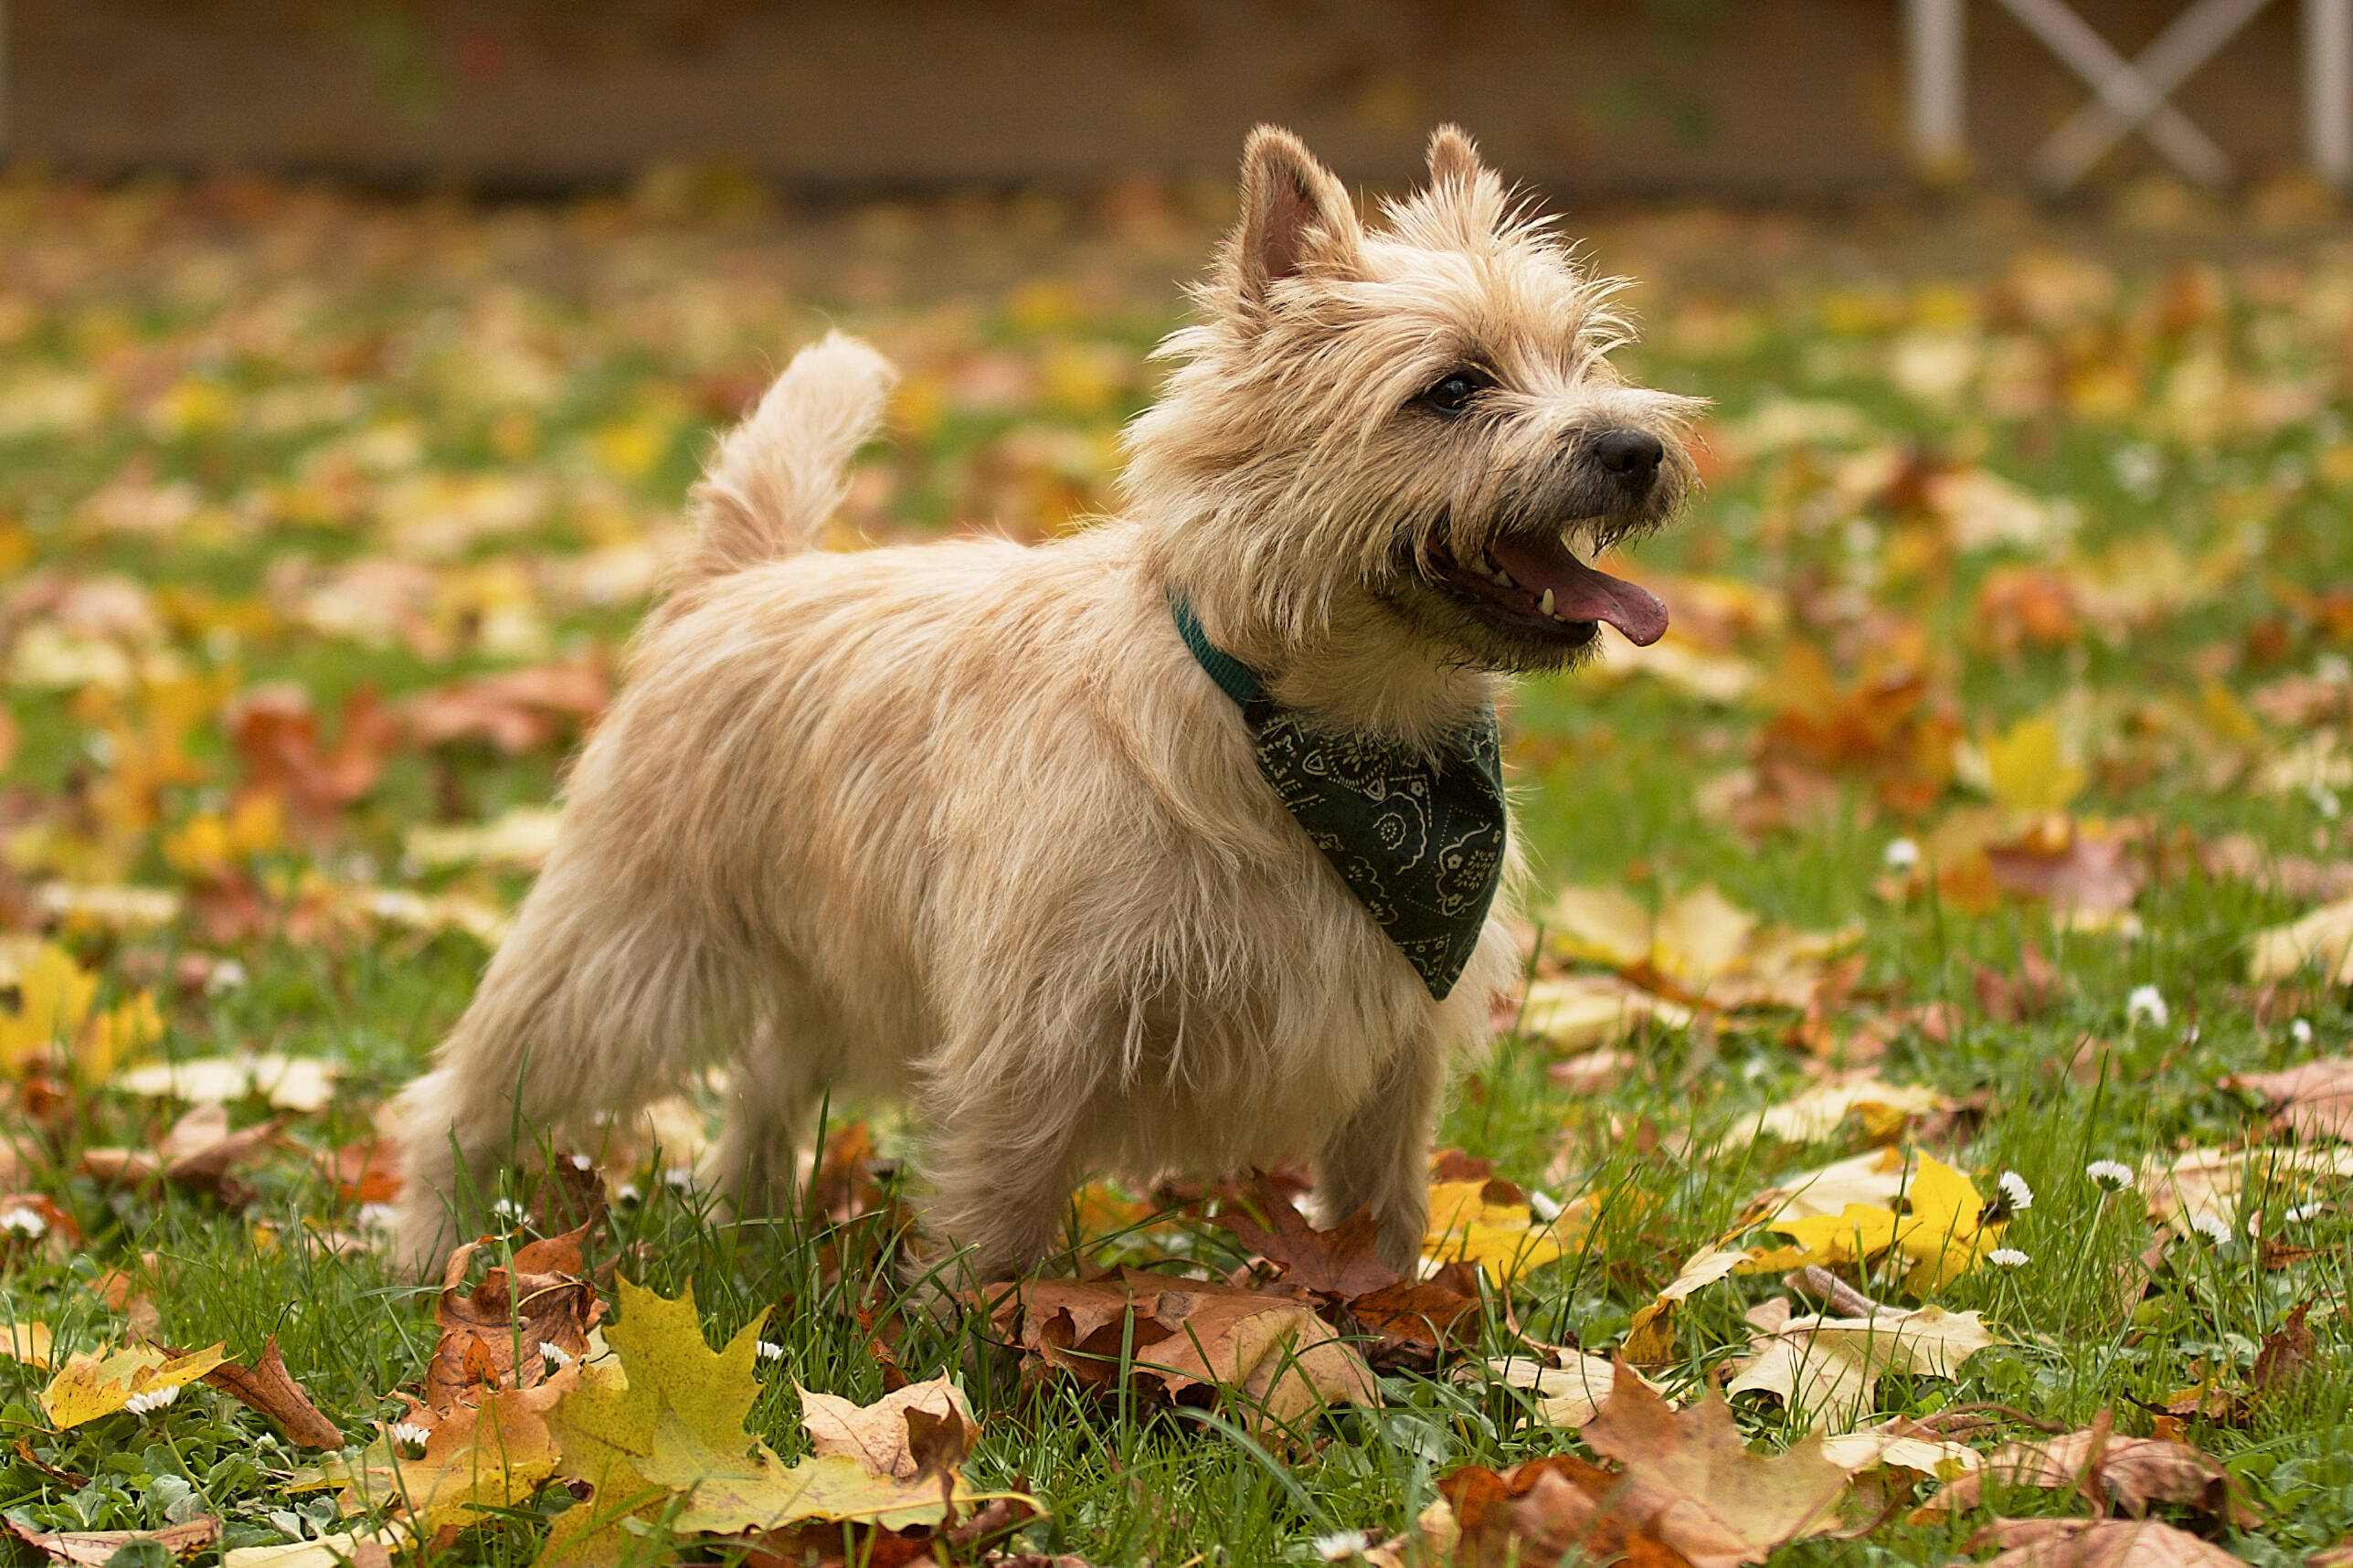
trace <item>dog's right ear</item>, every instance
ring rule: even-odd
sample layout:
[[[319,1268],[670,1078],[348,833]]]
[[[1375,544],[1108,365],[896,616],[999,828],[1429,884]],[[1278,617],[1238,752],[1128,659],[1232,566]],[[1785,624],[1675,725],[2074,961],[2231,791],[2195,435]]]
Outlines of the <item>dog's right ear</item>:
[[[1247,304],[1263,305],[1272,284],[1317,264],[1347,268],[1355,261],[1362,236],[1356,211],[1344,186],[1290,132],[1263,124],[1253,131],[1245,145],[1243,163],[1240,221],[1229,239],[1226,265],[1235,292]]]

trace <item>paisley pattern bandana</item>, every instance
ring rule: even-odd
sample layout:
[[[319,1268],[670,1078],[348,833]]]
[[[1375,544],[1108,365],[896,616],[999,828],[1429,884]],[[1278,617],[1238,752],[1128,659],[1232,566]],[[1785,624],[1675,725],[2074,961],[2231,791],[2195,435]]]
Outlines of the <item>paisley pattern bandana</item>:
[[[1171,595],[1171,609],[1180,633],[1203,670],[1239,707],[1255,736],[1257,766],[1282,802],[1424,980],[1434,1000],[1447,997],[1472,955],[1500,879],[1506,840],[1506,812],[1497,721],[1490,708],[1433,758],[1408,747],[1362,736],[1330,736],[1311,731],[1265,696],[1259,674],[1210,643],[1186,602]]]

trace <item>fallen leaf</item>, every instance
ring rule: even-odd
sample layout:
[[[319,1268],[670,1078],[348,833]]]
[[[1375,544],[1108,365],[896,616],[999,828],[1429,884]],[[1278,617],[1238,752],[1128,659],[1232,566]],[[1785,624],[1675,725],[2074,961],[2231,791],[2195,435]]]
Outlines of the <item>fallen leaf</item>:
[[[2158,1521],[2065,1519],[1998,1520],[1969,1539],[1967,1549],[1978,1552],[1990,1545],[2004,1548],[1982,1568],[2237,1568],[2244,1560],[2194,1535]]]
[[[2353,984],[2353,897],[2326,906],[2285,925],[2265,928],[2250,939],[2249,979],[2257,985],[2297,979],[2310,964],[2321,984],[2335,986]]]
[[[1478,1269],[1457,1262],[1442,1266],[1427,1280],[1403,1281],[1355,1298],[1346,1302],[1346,1317],[1364,1331],[1381,1337],[1367,1357],[1374,1365],[1385,1369],[1405,1364],[1426,1371],[1446,1351],[1476,1331],[1481,1302]]]
[[[1932,1292],[1957,1278],[1995,1246],[2005,1224],[1987,1218],[1986,1206],[1966,1176],[1924,1153],[1915,1155],[1916,1167],[1903,1194],[1908,1205],[1904,1213],[1871,1204],[1849,1202],[1836,1214],[1775,1218],[1766,1227],[1794,1237],[1797,1245],[1757,1255],[1748,1266],[1758,1270],[1865,1264],[1890,1253],[1913,1262],[1903,1285],[1915,1295]]]
[[[1669,1031],[1688,1027],[1693,1016],[1690,1009],[1613,976],[1581,972],[1532,980],[1517,1019],[1521,1032],[1562,1051],[1582,1051],[1610,1044],[1639,1031],[1647,1022]]]
[[[197,1104],[236,1101],[259,1094],[278,1108],[304,1113],[321,1109],[333,1101],[338,1069],[332,1064],[316,1059],[268,1053],[247,1055],[202,1057],[145,1065],[118,1075],[111,1086],[129,1094],[154,1097],[169,1097]]]
[[[1574,1351],[1559,1351],[1557,1364],[1548,1364],[1528,1356],[1492,1359],[1487,1364],[1488,1372],[1510,1388],[1534,1395],[1532,1404],[1537,1419],[1546,1425],[1574,1429],[1585,1425],[1607,1400],[1618,1372],[1619,1363]],[[1640,1375],[1628,1370],[1627,1376]]]
[[[120,1411],[132,1396],[196,1383],[225,1361],[225,1344],[217,1344],[207,1350],[173,1358],[150,1346],[133,1346],[107,1355],[81,1354],[71,1357],[39,1397],[42,1409],[54,1427],[65,1430]]]
[[[561,828],[561,811],[549,808],[517,806],[486,823],[452,825],[420,825],[410,828],[403,837],[403,852],[429,872],[477,864],[503,868],[537,869],[552,852]]]
[[[233,1170],[252,1161],[273,1144],[282,1123],[274,1120],[230,1132],[227,1107],[219,1102],[200,1103],[182,1117],[153,1150],[87,1149],[79,1160],[80,1171],[104,1182],[140,1186],[159,1177],[177,1186],[218,1197],[234,1207],[241,1207],[252,1198],[252,1190],[232,1176]]]
[[[563,1358],[577,1359],[588,1354],[588,1336],[604,1311],[594,1284],[585,1277],[582,1252],[588,1225],[516,1248],[508,1262],[493,1266],[469,1293],[461,1288],[474,1255],[485,1243],[470,1243],[455,1250],[447,1261],[435,1320],[443,1331],[426,1371],[427,1404],[443,1414],[472,1402],[476,1388],[526,1388],[541,1380],[548,1361],[542,1347],[553,1347]]]
[[[339,1450],[344,1444],[344,1434],[315,1407],[304,1388],[286,1370],[274,1333],[267,1339],[261,1354],[250,1369],[234,1361],[223,1362],[206,1374],[203,1380],[272,1420],[298,1446]]]
[[[604,671],[594,664],[573,662],[524,668],[463,681],[422,693],[404,702],[401,712],[418,746],[430,747],[466,738],[483,738],[511,755],[543,747],[600,713],[610,697],[610,680]]]
[[[390,1550],[407,1551],[413,1542],[397,1522],[372,1529],[344,1531],[302,1541],[251,1547],[231,1548],[223,1554],[222,1568],[388,1568]]]
[[[2139,1175],[2149,1216],[2162,1220],[2185,1237],[2195,1234],[2198,1221],[2205,1218],[2235,1231],[2240,1224],[2242,1200],[2249,1192],[2268,1192],[2275,1202],[2302,1201],[2318,1181],[2353,1179],[2353,1146],[2334,1145],[2305,1149],[2266,1147],[2190,1150],[2168,1161],[2150,1160]]]
[[[1910,1117],[1952,1108],[1950,1101],[1939,1092],[1924,1086],[1898,1086],[1886,1083],[1868,1069],[1831,1075],[1793,1099],[1767,1108],[1754,1124],[1756,1130],[1792,1143],[1820,1142],[1834,1135],[1851,1112],[1868,1112],[1874,1108]]]
[[[387,1431],[350,1463],[334,1462],[329,1470],[344,1479],[343,1500],[346,1513],[367,1508],[396,1508],[401,1519],[422,1533],[478,1522],[486,1512],[526,1502],[556,1471],[561,1453],[550,1423],[550,1409],[574,1388],[578,1364],[535,1388],[487,1390],[477,1403],[445,1412],[428,1435],[421,1456],[407,1457],[398,1437]]]
[[[2010,1486],[2061,1489],[2082,1489],[2108,1507],[2138,1518],[2155,1502],[2191,1508],[2244,1529],[2261,1522],[2263,1516],[2242,1499],[2228,1472],[2212,1457],[2189,1444],[2163,1439],[2115,1436],[2112,1412],[2103,1411],[2091,1425],[2053,1438],[2006,1444],[1988,1457],[1980,1470],[1947,1484],[1924,1505],[1929,1513],[1963,1511],[1977,1508],[1987,1479]]]
[[[24,1320],[0,1325],[0,1355],[27,1366],[47,1371],[52,1364],[52,1331],[48,1324],[36,1320]]]
[[[51,1563],[72,1564],[79,1568],[101,1568],[132,1542],[154,1542],[171,1557],[185,1557],[216,1543],[220,1533],[219,1520],[207,1514],[153,1531],[41,1531],[12,1519],[9,1526],[19,1538],[40,1552]]]
[[[1676,1305],[1698,1290],[1726,1277],[1752,1261],[1753,1255],[1745,1249],[1718,1249],[1704,1251],[1685,1263],[1675,1279],[1660,1290],[1653,1301],[1636,1310],[1620,1352],[1626,1360],[1638,1365],[1660,1365],[1672,1359],[1674,1340],[1672,1317]]]
[[[1698,1568],[1722,1568],[1763,1561],[1782,1545],[1833,1529],[1849,1484],[1847,1473],[1825,1458],[1818,1436],[1772,1457],[1750,1453],[1735,1430],[1730,1408],[1718,1393],[1676,1412],[1628,1370],[1614,1379],[1610,1395],[1582,1434],[1591,1448],[1625,1467],[1625,1479],[1607,1505],[1613,1516],[1645,1528]]]
[[[1398,1274],[1381,1261],[1373,1250],[1380,1226],[1369,1211],[1362,1208],[1328,1231],[1317,1231],[1287,1197],[1260,1173],[1253,1195],[1274,1228],[1270,1231],[1257,1224],[1244,1212],[1229,1208],[1216,1221],[1255,1254],[1277,1266],[1281,1279],[1321,1295],[1345,1300],[1398,1283]]]
[[[1537,1222],[1529,1203],[1495,1201],[1487,1180],[1436,1181],[1431,1186],[1428,1227],[1423,1248],[1425,1256],[1440,1262],[1463,1261],[1479,1266],[1500,1287],[1521,1272],[1557,1260],[1566,1251],[1555,1222]]]
[[[2223,1079],[2223,1086],[2259,1095],[2276,1110],[2275,1126],[2300,1139],[2353,1142],[2353,1059],[2338,1058],[2305,1062],[2278,1072],[2231,1075]]]
[[[1207,1403],[1228,1390],[1254,1434],[1287,1440],[1299,1424],[1330,1403],[1379,1404],[1379,1391],[1362,1356],[1299,1299],[1124,1268],[1117,1276],[1091,1281],[1039,1280],[982,1288],[999,1336],[1022,1347],[1033,1376],[1052,1370],[1095,1388],[1115,1387],[1125,1365],[1139,1384],[1184,1404]]]
[[[616,1361],[583,1361],[558,1375],[578,1380],[552,1406],[549,1423],[561,1446],[563,1473],[589,1481],[599,1501],[578,1526],[550,1541],[548,1552],[565,1563],[597,1561],[600,1551],[592,1534],[622,1532],[631,1513],[665,1512],[672,1528],[684,1532],[734,1533],[774,1530],[810,1520],[854,1520],[892,1528],[938,1524],[949,1511],[980,1500],[952,1471],[905,1479],[875,1473],[842,1455],[819,1456],[788,1466],[745,1431],[745,1421],[761,1389],[755,1376],[759,1324],[750,1325],[716,1352],[704,1341],[691,1291],[671,1301],[622,1280],[620,1319],[605,1331]]]
[[[949,1379],[939,1378],[912,1383],[888,1393],[874,1404],[862,1406],[845,1399],[794,1385],[802,1402],[801,1425],[810,1436],[815,1455],[851,1457],[873,1473],[911,1480],[923,1469],[910,1446],[911,1415],[919,1412],[954,1424],[967,1448],[980,1433],[961,1388]]]
[[[1934,1306],[1909,1311],[1885,1311],[1865,1318],[1793,1316],[1786,1298],[1775,1298],[1747,1315],[1756,1332],[1724,1393],[1759,1392],[1775,1394],[1793,1414],[1807,1420],[1816,1431],[1849,1432],[1860,1425],[1871,1407],[1881,1378],[1889,1372],[1948,1379],[1974,1354],[1996,1343],[1975,1311],[1954,1314]]]

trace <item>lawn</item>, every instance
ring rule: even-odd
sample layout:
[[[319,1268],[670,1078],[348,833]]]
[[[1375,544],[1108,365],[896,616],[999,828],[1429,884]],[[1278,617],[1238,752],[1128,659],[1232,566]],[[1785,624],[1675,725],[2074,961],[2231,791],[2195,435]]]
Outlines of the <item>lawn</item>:
[[[1282,1231],[1289,1181],[1086,1190],[1054,1281],[996,1313],[930,1311],[896,1287],[909,1133],[893,1107],[831,1106],[806,1216],[751,1228],[715,1224],[691,1172],[724,1093],[706,1082],[514,1188],[513,1222],[445,1298],[385,1270],[378,1112],[451,1022],[548,841],[561,760],[608,695],[630,630],[681,540],[677,508],[712,433],[827,322],[869,335],[907,376],[835,527],[839,548],[984,526],[1043,539],[1114,504],[1117,438],[1222,217],[1215,202],[1137,185],[1086,204],[1033,196],[782,213],[727,179],[672,177],[623,197],[487,208],[245,182],[0,187],[0,919],[1,1298],[17,1356],[0,1360],[0,1502],[26,1560],[311,1567],[391,1550],[419,1562],[910,1561],[909,1515],[783,1503],[826,1393],[865,1406],[905,1382],[959,1379],[978,1436],[882,1418],[923,1472],[830,1471],[939,1525],[939,1562],[1062,1555],[1100,1564],[1373,1561],[1925,1562],[2044,1549],[2047,1561],[2300,1563],[2353,1535],[2347,1330],[2353,1079],[2338,980],[2353,980],[2353,248],[2327,219],[2140,191],[2099,222],[1983,207],[1797,217],[1699,210],[1599,216],[1589,249],[1646,326],[1629,373],[1714,401],[1692,514],[1627,564],[1675,613],[1666,642],[1521,689],[1505,731],[1535,865],[1524,994],[1498,1001],[1505,1034],[1449,1099],[1426,1287],[1378,1280],[1347,1241]],[[169,1361],[207,1348],[254,1369],[270,1340],[344,1450]],[[493,1264],[568,1312],[543,1358],[479,1281]],[[595,1410],[645,1437],[657,1388],[675,1421],[619,1470],[586,1468]],[[1129,1310],[1116,1266],[1263,1288],[1252,1303],[1178,1285]],[[1709,1435],[1777,1457],[1745,1494],[1694,1457]],[[2012,1522],[2146,1514],[2173,1531],[2054,1537]],[[1246,1308],[1282,1330],[1265,1362],[1203,1328]],[[1189,1382],[1139,1349],[1164,1333],[1208,1363]],[[1055,1317],[1110,1361],[1037,1350]],[[577,1257],[541,1243],[601,1205]],[[727,1516],[719,1471],[768,1501]]]

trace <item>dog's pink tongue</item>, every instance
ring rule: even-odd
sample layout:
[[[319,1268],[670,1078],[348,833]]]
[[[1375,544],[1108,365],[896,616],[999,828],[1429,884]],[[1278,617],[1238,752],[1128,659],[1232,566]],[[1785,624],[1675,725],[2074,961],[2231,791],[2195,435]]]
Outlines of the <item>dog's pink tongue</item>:
[[[1637,645],[1647,646],[1658,641],[1669,626],[1669,610],[1655,596],[1635,584],[1609,576],[1580,561],[1560,542],[1499,539],[1489,545],[1488,556],[1529,592],[1540,596],[1548,588],[1554,594],[1553,613],[1567,620],[1607,621]]]

